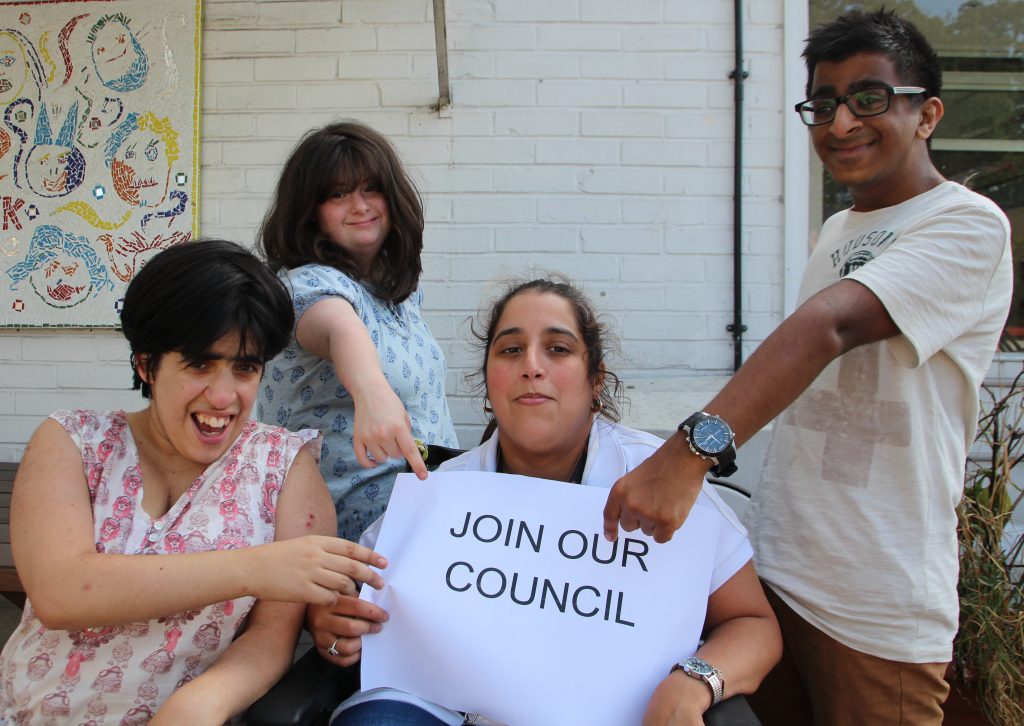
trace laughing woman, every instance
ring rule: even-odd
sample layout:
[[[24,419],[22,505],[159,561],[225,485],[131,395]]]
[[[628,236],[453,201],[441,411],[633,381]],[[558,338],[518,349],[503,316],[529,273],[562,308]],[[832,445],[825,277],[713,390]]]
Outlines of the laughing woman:
[[[653,453],[663,442],[657,437],[619,425],[616,396],[619,379],[605,368],[605,329],[583,293],[562,279],[539,279],[513,286],[494,305],[482,334],[483,362],[479,372],[486,396],[485,410],[494,414],[483,444],[441,465],[439,471],[479,471],[515,474],[606,488]],[[715,560],[704,628],[705,642],[683,662],[690,668],[674,668],[649,696],[644,722],[647,726],[702,725],[702,712],[723,697],[753,692],[782,653],[779,629],[751,563],[752,550],[741,524],[707,483],[695,505],[722,521],[718,542],[699,544]],[[393,689],[379,689],[354,695],[337,709],[331,726],[422,725],[484,723],[476,714],[471,718]],[[385,611],[366,602],[345,596],[332,606],[311,606],[308,619],[322,653],[331,643],[341,655],[332,659],[341,666],[358,660],[362,635],[387,627]],[[494,654],[465,652],[466,668]],[[363,537],[363,544],[375,543],[379,520]],[[543,656],[530,667],[543,667]]]
[[[373,552],[334,537],[333,507],[316,462],[320,434],[309,429],[294,433],[248,420],[265,361],[283,348],[292,324],[291,303],[283,286],[255,257],[231,242],[207,241],[170,248],[153,258],[127,288],[121,320],[130,348],[135,386],[150,403],[141,412],[57,411],[39,427],[30,441],[16,479],[11,507],[11,541],[16,566],[28,596],[21,623],[0,655],[0,724],[31,723],[220,724],[245,708],[279,678],[290,665],[306,603],[332,604],[338,593],[355,592],[355,579],[379,587],[380,579],[365,564],[384,560]]]

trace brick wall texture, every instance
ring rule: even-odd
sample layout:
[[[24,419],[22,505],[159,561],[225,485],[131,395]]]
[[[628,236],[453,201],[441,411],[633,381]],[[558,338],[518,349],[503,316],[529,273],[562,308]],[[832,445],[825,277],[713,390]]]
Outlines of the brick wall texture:
[[[467,322],[507,278],[549,269],[564,272],[584,286],[622,339],[614,366],[629,379],[668,375],[722,375],[732,368],[732,341],[725,329],[732,317],[733,2],[721,0],[447,0],[447,32],[452,104],[448,117],[439,115],[432,3],[427,0],[206,0],[203,37],[201,233],[252,244],[284,158],[306,129],[342,117],[361,119],[393,139],[423,192],[427,216],[423,286],[427,316],[449,359],[448,389],[462,444],[473,444],[481,414],[462,377],[475,363]],[[781,0],[760,0],[745,19],[746,92],[744,122],[744,301],[748,350],[776,326],[782,316],[783,118]],[[0,460],[17,460],[40,418],[59,406],[141,408],[140,396],[131,391],[126,348],[117,332],[4,330],[0,332]]]

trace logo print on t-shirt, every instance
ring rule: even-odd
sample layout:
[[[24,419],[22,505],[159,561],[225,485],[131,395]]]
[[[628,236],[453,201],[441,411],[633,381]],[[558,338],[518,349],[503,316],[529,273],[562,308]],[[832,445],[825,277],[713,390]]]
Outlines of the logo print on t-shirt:
[[[859,347],[843,355],[839,364],[837,390],[809,389],[784,413],[783,424],[825,434],[821,476],[824,480],[862,488],[866,487],[878,443],[907,448],[910,442],[910,409],[906,402],[878,400],[881,343]]]
[[[844,277],[851,272],[874,258],[875,254],[871,249],[880,253],[890,245],[898,237],[895,232],[887,230],[875,230],[850,239],[835,247],[830,254],[831,261],[834,269],[841,266],[843,270],[840,277]]]
[[[875,257],[870,251],[864,250],[856,252],[847,259],[842,266],[840,272],[840,278],[844,278],[857,269],[865,265]]]

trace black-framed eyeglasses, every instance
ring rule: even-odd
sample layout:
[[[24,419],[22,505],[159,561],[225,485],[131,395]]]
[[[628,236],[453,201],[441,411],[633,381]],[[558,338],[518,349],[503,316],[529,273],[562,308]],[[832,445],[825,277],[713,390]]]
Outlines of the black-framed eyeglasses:
[[[923,87],[894,87],[881,85],[867,88],[842,96],[835,97],[811,98],[795,105],[795,109],[806,126],[816,126],[831,123],[835,117],[839,104],[845,103],[855,117],[868,117],[885,113],[889,109],[893,95],[915,95],[927,92]]]

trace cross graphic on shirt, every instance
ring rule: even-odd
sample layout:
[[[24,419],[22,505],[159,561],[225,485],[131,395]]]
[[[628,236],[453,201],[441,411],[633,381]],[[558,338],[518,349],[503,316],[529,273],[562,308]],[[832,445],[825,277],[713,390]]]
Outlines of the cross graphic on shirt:
[[[808,430],[826,433],[821,475],[824,480],[846,484],[859,488],[865,487],[874,458],[875,445],[883,443],[904,448],[910,444],[909,405],[901,401],[878,400],[881,344],[860,347],[847,353],[840,360],[837,391],[809,390],[784,415],[782,423]]]

